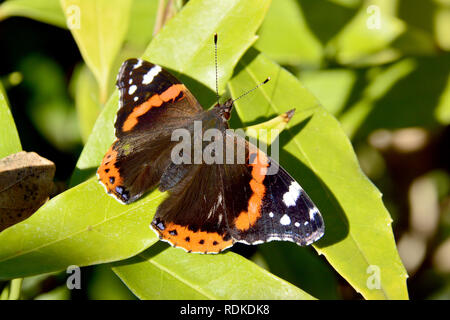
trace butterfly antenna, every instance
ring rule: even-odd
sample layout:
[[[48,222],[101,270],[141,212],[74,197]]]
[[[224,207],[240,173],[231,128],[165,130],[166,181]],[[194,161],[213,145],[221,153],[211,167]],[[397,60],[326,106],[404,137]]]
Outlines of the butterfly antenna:
[[[217,103],[220,104],[219,99],[220,99],[218,89],[218,70],[217,53],[217,46],[218,36],[216,32],[214,35],[215,54],[215,73],[216,87],[216,91]]]
[[[257,89],[261,86],[266,83],[270,80],[270,77],[268,77],[268,78],[252,89],[247,91],[247,92],[244,93],[240,96],[232,101],[232,103],[233,103],[239,99],[245,96],[253,91]]]

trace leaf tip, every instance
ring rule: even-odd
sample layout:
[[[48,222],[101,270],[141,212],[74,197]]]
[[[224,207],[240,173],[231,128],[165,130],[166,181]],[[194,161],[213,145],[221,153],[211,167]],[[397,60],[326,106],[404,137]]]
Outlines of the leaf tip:
[[[288,111],[283,114],[282,115],[283,121],[287,123],[288,123],[293,116],[295,112],[295,108],[293,109],[292,109]]]

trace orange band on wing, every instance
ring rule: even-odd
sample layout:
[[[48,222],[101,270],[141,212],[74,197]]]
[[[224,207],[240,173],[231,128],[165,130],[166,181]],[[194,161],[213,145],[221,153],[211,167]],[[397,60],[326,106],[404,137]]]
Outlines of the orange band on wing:
[[[113,149],[114,143],[108,150],[105,155],[100,166],[97,171],[98,176],[100,181],[104,184],[108,192],[114,192],[116,186],[122,185],[122,178],[120,175],[118,170],[115,165],[117,157],[117,151]]]
[[[190,230],[186,227],[173,223],[167,223],[162,230],[158,226],[152,223],[153,228],[158,232],[162,239],[167,241],[176,247],[181,247],[190,252],[205,253],[217,253],[229,247],[233,244],[233,240],[230,238],[229,240],[225,240],[224,236],[216,232],[197,231],[197,232]]]
[[[266,192],[266,188],[263,182],[267,172],[267,168],[269,165],[267,156],[262,152],[258,150],[257,155],[255,163],[249,165],[253,167],[251,172],[252,176],[252,180],[250,181],[250,185],[253,193],[249,200],[247,211],[242,211],[236,218],[234,222],[237,229],[243,231],[247,230],[255,224],[257,220],[261,217],[261,211],[262,203],[264,196]]]
[[[151,108],[156,107],[160,107],[163,103],[171,100],[175,100],[180,94],[182,92],[186,90],[186,87],[182,84],[176,84],[171,86],[165,91],[160,94],[155,94],[146,101],[140,105],[135,108],[129,115],[125,121],[122,127],[122,131],[126,132],[132,130],[138,122],[138,118],[148,112]],[[182,99],[185,95],[183,94],[178,100]]]

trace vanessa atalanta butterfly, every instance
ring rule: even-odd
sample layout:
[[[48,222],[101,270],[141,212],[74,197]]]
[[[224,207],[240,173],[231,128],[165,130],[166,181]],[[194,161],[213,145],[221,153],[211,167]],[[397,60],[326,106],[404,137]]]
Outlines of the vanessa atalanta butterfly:
[[[227,135],[228,122],[233,104],[231,99],[223,104],[219,103],[206,112],[187,88],[171,74],[159,66],[140,59],[129,59],[122,64],[116,83],[120,93],[120,104],[115,123],[115,134],[117,138],[105,155],[97,173],[99,180],[106,188],[107,192],[123,203],[128,204],[138,199],[147,191],[159,183],[159,190],[169,192],[169,196],[158,208],[151,226],[161,239],[189,252],[206,253],[218,253],[238,242],[257,244],[274,240],[292,241],[302,246],[311,244],[321,238],[324,233],[324,223],[319,211],[302,188],[283,168],[279,167],[277,173],[272,175],[267,174],[268,168],[276,162],[242,137]],[[232,139],[232,143],[225,146],[242,147],[245,151],[245,162],[230,164],[175,164],[171,159],[171,151],[178,142],[171,139],[173,130],[183,128],[192,131],[194,121],[201,121],[203,129],[215,128],[224,134],[224,139]]]

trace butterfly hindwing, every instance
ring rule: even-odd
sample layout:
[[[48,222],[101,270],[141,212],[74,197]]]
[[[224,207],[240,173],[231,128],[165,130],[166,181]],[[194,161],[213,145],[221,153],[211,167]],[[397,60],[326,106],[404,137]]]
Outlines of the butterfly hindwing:
[[[279,165],[278,170],[276,174],[271,175],[266,175],[263,182],[264,188],[264,195],[262,198],[259,217],[247,230],[238,229],[230,234],[237,239],[235,240],[249,244],[256,244],[275,240],[290,241],[302,246],[308,245],[316,241],[322,237],[324,233],[324,225],[322,217],[318,209],[313,203],[300,185]],[[274,160],[270,159],[271,165],[276,165]]]
[[[324,234],[324,226],[322,218],[318,210],[297,182],[282,168],[263,152],[241,138],[237,137],[234,145],[245,143],[245,163],[237,164],[192,165],[188,166],[183,165],[175,166],[169,172],[165,172],[166,180],[176,180],[172,188],[164,186],[164,190],[169,189],[170,195],[160,206],[151,225],[161,238],[176,246],[192,252],[210,253],[219,252],[235,242],[254,244],[275,240],[285,240],[294,242],[300,245],[307,245],[319,239]],[[274,174],[268,169],[274,166],[278,169]]]
[[[235,241],[230,234],[230,212],[238,208],[228,207],[228,198],[234,194],[229,193],[229,187],[235,186],[234,197],[242,196],[241,187],[250,189],[248,183],[251,178],[245,165],[208,164],[182,164],[176,165],[172,163],[168,167],[161,180],[160,189],[169,191],[170,196],[159,206],[151,225],[161,238],[174,246],[181,247],[190,252],[211,253],[217,253],[231,246]],[[235,147],[233,143],[229,144],[225,143],[222,148]],[[232,183],[227,187],[223,184],[229,181]],[[243,197],[241,202],[246,202],[248,197]],[[203,123],[210,123],[203,118]],[[242,180],[243,175],[247,178]],[[226,139],[231,139],[225,135]]]
[[[223,183],[227,197],[226,206],[233,209],[228,211],[229,231],[235,241],[251,244],[256,244],[276,240],[282,240],[291,241],[303,246],[316,241],[324,234],[324,224],[320,212],[301,187],[279,164],[253,145],[241,139],[241,143],[246,143],[247,155],[245,167],[247,171],[243,169],[244,165],[236,166],[225,166],[225,179]]]
[[[191,167],[187,175],[170,190],[170,196],[159,206],[151,225],[161,238],[174,246],[183,248],[188,252],[211,253],[217,253],[231,246],[234,242],[228,231],[225,202],[220,176],[220,165],[204,165],[198,164]]]
[[[116,140],[109,149],[105,155],[100,166],[96,172],[100,182],[105,186],[107,192],[123,203],[130,203],[136,200],[146,191],[158,183],[165,168],[170,162],[170,143],[171,145],[170,137],[161,135],[156,139],[143,141],[132,136]]]

